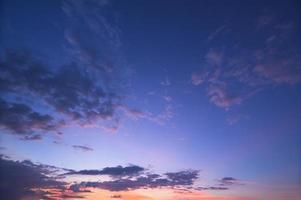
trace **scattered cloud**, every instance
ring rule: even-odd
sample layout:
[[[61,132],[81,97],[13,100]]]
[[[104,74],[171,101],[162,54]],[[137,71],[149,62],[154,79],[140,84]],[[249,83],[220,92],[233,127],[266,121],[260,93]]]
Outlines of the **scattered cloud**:
[[[233,105],[236,104],[240,104],[242,100],[242,99],[240,96],[233,93],[223,85],[219,84],[213,84],[209,86],[208,91],[208,95],[210,99],[210,101],[216,105],[217,106],[224,108],[228,108]]]
[[[0,119],[2,127],[8,129],[17,134],[29,133],[35,130],[54,131],[58,131],[64,124],[66,120],[70,120],[75,121],[80,124],[89,124],[93,121],[112,119],[114,115],[114,101],[119,101],[119,97],[112,91],[106,91],[105,87],[99,83],[86,71],[77,65],[73,64],[62,66],[57,71],[51,71],[41,62],[35,59],[27,53],[13,50],[7,50],[5,58],[0,64],[0,71],[3,73],[0,77],[1,87],[0,89],[3,93],[16,96],[30,94],[26,96],[38,99],[50,109],[54,109],[64,120],[55,119],[53,115],[39,113],[24,103],[12,102],[7,100],[1,100],[0,105],[2,110]]]
[[[210,49],[208,53],[206,54],[204,58],[205,58],[208,63],[214,66],[219,66],[223,63],[224,59],[224,55],[222,51],[214,49]]]
[[[248,115],[239,113],[237,114],[232,114],[228,117],[227,118],[227,122],[229,125],[233,125],[237,123],[241,120],[244,119],[248,119],[249,117]]]
[[[168,76],[166,77],[165,78],[163,81],[162,80],[160,84],[164,86],[170,86],[171,84],[171,83]]]
[[[192,191],[203,190],[227,190],[228,186],[240,183],[240,181],[231,177],[226,177],[219,180],[220,186],[208,186],[204,187],[196,186],[196,181],[199,177],[199,170],[187,170],[175,172],[169,172],[161,174],[150,173],[148,169],[136,165],[111,167],[107,167],[100,170],[83,170],[77,171],[63,168],[59,168],[54,166],[34,163],[28,160],[20,161],[15,161],[1,155],[0,160],[1,179],[0,182],[0,195],[1,199],[8,199],[15,200],[27,198],[32,199],[56,199],[79,198],[83,198],[87,195],[94,192],[93,188],[101,189],[113,192],[119,192],[140,189],[147,189],[166,188],[178,190]],[[90,181],[92,175],[98,176],[101,175],[108,175],[110,179],[95,181]],[[81,180],[88,180],[80,182],[70,182],[68,176],[73,175],[81,175]],[[111,198],[120,198],[124,195],[118,194],[112,194]]]
[[[95,150],[94,149],[90,147],[81,145],[73,145],[72,147],[77,150],[82,150],[80,151],[87,152]]]
[[[152,113],[148,111],[142,111],[135,108],[132,108],[128,106],[124,105],[119,105],[118,108],[123,111],[125,115],[135,120],[142,119],[146,119],[150,121],[154,122],[160,125],[164,125],[165,124],[173,118],[175,114],[174,111],[174,109],[171,103],[172,99],[171,97],[165,97],[167,98],[166,102],[167,102],[165,106],[161,112],[156,114]]]
[[[223,25],[219,27],[215,30],[215,31],[208,36],[208,41],[210,41],[217,37],[217,36],[223,32],[228,30],[228,29],[227,25]]]
[[[193,73],[191,76],[191,80],[192,84],[196,86],[200,85],[205,81],[206,75],[207,74],[201,73]]]
[[[191,78],[191,83],[196,86],[205,87],[210,101],[217,106],[226,109],[236,105],[242,104],[244,100],[248,99],[259,91],[276,86],[287,84],[292,85],[301,83],[301,61],[299,48],[292,44],[288,50],[286,45],[292,43],[289,34],[293,32],[297,33],[296,27],[294,27],[292,22],[278,22],[274,15],[265,15],[258,18],[254,28],[254,34],[250,35],[249,40],[261,42],[256,48],[248,48],[244,41],[237,40],[238,36],[234,41],[230,37],[231,45],[225,43],[211,47],[203,57],[201,69],[197,72],[192,73]],[[225,26],[221,26],[217,32],[224,30]],[[214,32],[214,38],[219,36]],[[283,26],[286,28],[278,28]],[[253,35],[257,35],[255,39]],[[273,30],[272,34],[270,30]]]

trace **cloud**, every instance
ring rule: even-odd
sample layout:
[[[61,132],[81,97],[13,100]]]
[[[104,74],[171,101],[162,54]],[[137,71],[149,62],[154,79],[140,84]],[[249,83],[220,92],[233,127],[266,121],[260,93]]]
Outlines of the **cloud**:
[[[64,0],[63,2],[62,9],[67,18],[68,23],[65,30],[65,38],[70,45],[70,51],[81,64],[84,64],[92,69],[99,70],[107,75],[115,70],[115,66],[120,58],[120,54],[119,49],[121,45],[120,34],[119,28],[110,21],[110,23],[106,18],[110,16],[105,16],[104,13],[108,14],[108,12],[103,12],[103,10],[108,4],[108,2],[104,3],[99,3],[100,1],[92,1],[82,0],[74,1]]]
[[[173,183],[181,185],[192,185],[194,181],[198,178],[199,171],[195,170],[186,170],[188,171],[183,171],[172,173],[165,173],[165,174],[169,180],[170,179]]]
[[[249,117],[248,115],[239,113],[235,113],[237,114],[233,114],[227,117],[227,122],[229,125],[233,125],[237,123],[241,120],[244,119],[248,119]]]
[[[32,133],[37,130],[50,131],[55,131],[64,125],[64,121],[60,121],[56,120],[51,116],[47,114],[41,114],[31,109],[28,105],[20,103],[10,103],[0,98],[0,111],[1,109],[0,118],[0,127],[8,130],[14,134],[22,135],[24,140],[38,140],[42,138],[39,134],[32,135]]]
[[[222,190],[226,190],[230,189],[226,187],[215,186],[211,186],[209,187],[199,187],[196,189],[201,190],[217,190],[220,191],[218,190],[224,191]]]
[[[122,195],[112,195],[111,198],[122,198]]]
[[[113,89],[106,90],[106,86],[94,79],[92,75],[81,67],[75,64],[61,66],[56,70],[51,70],[44,64],[40,61],[32,57],[29,53],[13,50],[7,50],[4,59],[0,64],[0,70],[2,74],[0,77],[1,86],[0,91],[8,95],[14,95],[21,98],[31,98],[40,103],[45,105],[50,109],[54,109],[58,115],[66,120],[76,121],[79,124],[87,124],[94,123],[100,120],[111,120],[114,116],[114,102],[119,101],[119,97],[114,93]],[[12,102],[7,99],[1,100],[0,105],[3,112],[1,112],[1,123],[3,127],[10,130],[15,133],[20,134],[25,131],[29,132],[34,130],[55,131],[63,125],[65,121],[53,118],[55,115],[43,114],[33,110],[32,108],[25,104]]]
[[[74,185],[81,188],[90,187],[98,188],[107,190],[112,191],[122,191],[133,190],[141,188],[149,188],[172,187],[176,187],[191,186],[198,177],[199,171],[193,170],[186,170],[188,171],[183,171],[172,173],[165,173],[165,177],[155,174],[140,175],[140,176],[133,178],[121,178],[113,180],[100,182],[82,182]]]
[[[124,91],[128,86],[127,82],[129,71],[122,53],[120,49],[121,45],[120,31],[117,25],[112,19],[116,17],[114,12],[103,12],[103,8],[109,4],[109,1],[104,0],[100,1],[93,1],[82,0],[74,1],[64,0],[62,3],[62,10],[65,15],[65,36],[66,42],[64,46],[71,61],[61,66],[49,66],[43,61],[35,58],[30,52],[26,51],[11,49],[4,50],[0,62],[0,92],[5,95],[5,100],[10,105],[14,103],[34,102],[26,105],[40,118],[45,117],[45,124],[35,124],[32,128],[28,123],[27,132],[36,131],[48,132],[43,129],[48,126],[47,122],[54,124],[57,120],[62,119],[67,123],[75,123],[80,126],[84,127],[92,123],[97,125],[106,131],[116,131],[118,128],[118,121],[114,105],[120,102],[122,98],[119,96],[117,91]],[[16,130],[16,128],[5,124],[5,128],[9,129],[13,132],[19,134],[21,130]],[[37,136],[29,135],[24,140],[37,139]],[[60,126],[54,126],[52,131],[59,131]],[[19,100],[13,103],[11,96]],[[17,116],[23,119],[29,116]],[[39,135],[43,137],[44,133]]]
[[[25,140],[41,140],[42,138],[42,136],[37,134],[35,135],[27,136],[27,135],[21,139]]]
[[[61,188],[65,186],[65,183],[57,180],[53,177],[49,176],[52,171],[51,166],[41,165],[37,165],[29,161],[15,161],[4,159],[1,155],[0,162],[0,169],[1,173],[0,186],[0,198],[3,199],[18,200],[24,197],[29,197],[33,198],[41,195],[39,193],[34,191],[33,189],[41,188]]]
[[[204,75],[200,73],[193,73],[191,76],[191,80],[192,84],[197,86],[202,84],[205,80],[204,79]]]
[[[161,85],[166,86],[170,86],[171,84],[171,83],[168,76],[166,76],[164,80],[160,82]]]
[[[201,67],[198,71],[191,74],[191,84],[205,88],[210,101],[217,106],[222,108],[227,109],[235,105],[240,105],[259,91],[282,85],[293,85],[300,84],[301,80],[301,68],[300,49],[295,44],[292,38],[300,32],[295,25],[294,27],[294,22],[279,20],[275,16],[269,15],[259,17],[254,27],[254,34],[246,34],[245,40],[252,41],[257,41],[260,43],[255,47],[251,46],[248,42],[241,41],[238,37],[229,38],[230,45],[224,42],[218,45],[218,40],[215,45],[210,47],[204,55],[201,63]],[[233,36],[237,33],[230,32]],[[241,34],[245,34],[242,29]]]
[[[238,95],[236,95],[232,93],[222,85],[219,85],[213,84],[209,86],[208,93],[209,98],[210,96],[210,101],[216,105],[217,106],[224,108],[228,108],[233,105],[236,104],[240,104],[242,100],[242,98]]]
[[[205,56],[206,61],[210,64],[214,66],[220,66],[224,60],[224,55],[222,51],[214,49],[210,49],[208,53]]]
[[[242,185],[242,182],[239,180],[235,178],[231,177],[225,177],[217,181],[220,183],[221,187],[222,186],[239,185]]]
[[[123,166],[112,167],[108,167],[104,168],[101,170],[83,170],[71,172],[70,172],[65,175],[73,175],[77,174],[84,175],[108,175],[114,177],[133,176],[139,175],[139,174],[145,170],[143,167],[138,166],[134,165],[129,165],[131,166],[121,167]]]
[[[264,64],[257,64],[255,68],[254,67],[255,72],[269,80],[270,80],[277,84],[286,84],[284,83],[291,84],[296,84],[301,82],[301,62],[292,59],[288,60],[282,59],[284,60],[277,60],[273,62],[269,62]]]
[[[228,30],[228,27],[225,25],[221,25],[223,26],[218,27],[215,31],[208,36],[208,41],[210,41],[217,37],[217,36],[223,32]]]
[[[28,198],[29,199],[56,199],[79,198],[85,198],[86,194],[93,193],[93,188],[103,189],[111,192],[122,191],[126,191],[140,189],[150,189],[161,188],[180,189],[188,191],[199,190],[226,190],[228,186],[240,183],[240,181],[231,177],[226,177],[219,180],[220,186],[215,186],[199,187],[194,185],[199,176],[199,170],[187,170],[175,172],[169,172],[161,174],[151,173],[146,169],[137,165],[110,167],[103,168],[102,170],[86,170],[76,171],[69,169],[61,168],[49,165],[40,164],[34,163],[28,160],[20,161],[9,160],[4,156],[0,156],[0,169],[1,173],[0,186],[0,198],[15,200]],[[91,181],[90,175],[107,175],[111,177],[102,181]],[[81,175],[81,182],[68,182],[70,175]],[[114,195],[112,194],[111,198],[119,198],[118,194]],[[89,174],[89,178],[84,176]]]
[[[171,103],[172,102],[172,98],[170,97],[166,97],[168,100],[165,99],[166,103],[167,102],[165,106],[161,112],[156,114],[148,111],[142,111],[135,108],[132,108],[126,105],[119,105],[116,107],[123,111],[125,115],[135,120],[142,119],[146,119],[150,121],[154,122],[160,125],[164,125],[165,124],[174,117],[175,113],[174,114],[174,109]]]
[[[77,150],[80,150],[86,152],[93,151],[94,149],[90,147],[86,146],[78,145],[73,145],[72,147]]]

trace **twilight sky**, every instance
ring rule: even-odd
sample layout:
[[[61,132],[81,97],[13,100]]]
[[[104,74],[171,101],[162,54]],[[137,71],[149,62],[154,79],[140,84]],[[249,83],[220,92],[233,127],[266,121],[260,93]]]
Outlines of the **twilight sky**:
[[[296,0],[174,0],[128,0],[0,0],[0,199],[20,200],[35,199],[59,200],[63,199],[184,200],[298,200],[301,196],[301,24],[301,4]]]

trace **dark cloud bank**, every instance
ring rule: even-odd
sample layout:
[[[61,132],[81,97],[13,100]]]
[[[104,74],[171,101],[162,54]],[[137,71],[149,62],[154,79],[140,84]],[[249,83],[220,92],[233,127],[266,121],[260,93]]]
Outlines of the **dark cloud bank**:
[[[17,200],[25,197],[30,198],[54,199],[61,198],[65,199],[70,198],[84,198],[84,193],[93,192],[88,188],[97,188],[112,191],[124,191],[133,190],[141,188],[159,188],[163,187],[202,190],[228,190],[228,187],[239,182],[237,179],[230,177],[226,177],[218,181],[217,184],[222,183],[218,186],[196,187],[194,185],[199,176],[199,170],[187,170],[176,172],[168,172],[160,175],[160,174],[151,173],[145,168],[134,165],[126,166],[108,167],[98,170],[84,170],[76,171],[68,169],[60,168],[53,166],[40,164],[36,164],[28,160],[22,161],[16,161],[8,159],[6,156],[1,156],[0,161],[0,199],[4,199]],[[68,183],[63,180],[66,176],[71,176],[76,175],[98,176],[107,175],[111,177],[112,180],[92,182],[91,181],[75,183]]]

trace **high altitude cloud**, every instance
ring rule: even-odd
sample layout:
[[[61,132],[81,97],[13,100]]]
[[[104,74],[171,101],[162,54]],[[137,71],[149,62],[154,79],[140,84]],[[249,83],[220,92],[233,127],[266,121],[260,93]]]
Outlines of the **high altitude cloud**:
[[[207,88],[207,93],[211,102],[217,106],[226,109],[234,105],[238,105],[259,91],[274,86],[288,84],[292,85],[301,83],[301,62],[299,49],[291,38],[291,36],[295,36],[298,32],[297,27],[291,22],[285,22],[277,19],[273,16],[266,15],[258,18],[254,23],[254,33],[245,35],[250,35],[247,41],[243,41],[237,40],[241,37],[233,37],[234,39],[229,38],[230,43],[236,45],[227,45],[223,39],[222,44],[218,45],[217,34],[208,41],[217,40],[203,57],[202,66],[199,72],[192,73],[191,80],[192,84],[201,86]],[[235,36],[235,32],[228,30],[240,28],[229,24],[227,34]],[[213,33],[225,31],[224,28],[219,28]],[[251,46],[248,41],[255,41],[257,45]]]
[[[75,57],[77,61],[93,69],[98,70],[109,76],[115,76],[114,72],[122,59],[120,48],[121,44],[119,27],[111,20],[106,19],[111,16],[105,16],[104,13],[108,14],[110,12],[103,12],[104,8],[109,9],[106,5],[108,5],[109,1],[95,1],[79,0],[77,1],[63,0],[62,10],[65,14],[68,25],[65,30],[65,38],[71,47],[69,50]],[[122,69],[118,66],[120,71]]]

